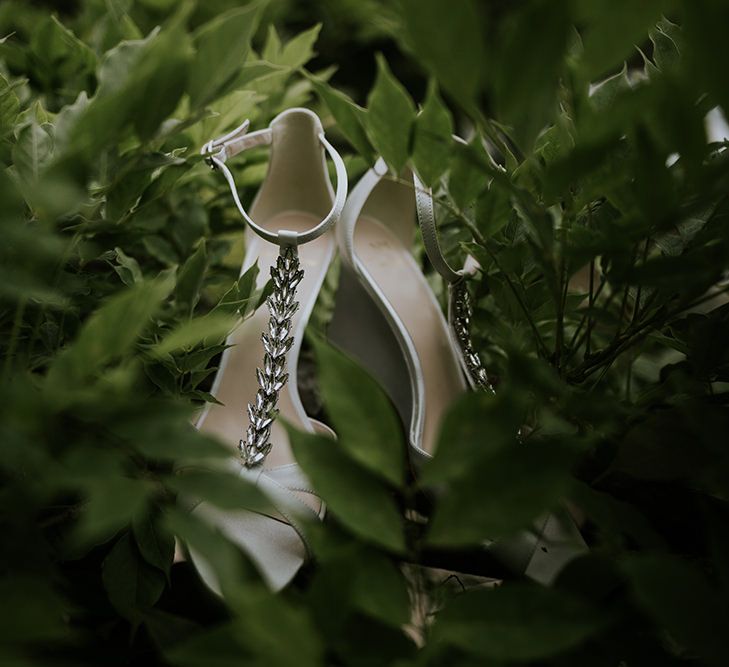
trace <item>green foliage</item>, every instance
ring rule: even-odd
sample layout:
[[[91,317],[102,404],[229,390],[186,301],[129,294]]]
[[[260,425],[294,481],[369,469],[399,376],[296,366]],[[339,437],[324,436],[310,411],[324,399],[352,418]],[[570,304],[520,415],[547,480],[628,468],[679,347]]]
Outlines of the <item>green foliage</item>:
[[[359,463],[395,486],[403,484],[405,455],[402,429],[399,419],[386,394],[363,369],[330,346],[317,342],[315,346],[317,354],[322,397],[326,405],[339,444]],[[358,387],[356,394],[348,389],[351,385]]]
[[[393,551],[403,551],[402,518],[393,497],[386,486],[373,475],[352,461],[332,439],[322,436],[302,433],[291,430],[292,446],[298,462],[333,514],[355,535]]]
[[[400,172],[407,162],[409,151],[411,134],[415,112],[414,105],[408,93],[392,75],[384,58],[380,54],[377,59],[378,72],[375,84],[368,97],[368,112],[366,118],[368,133],[374,147],[396,173]]]
[[[727,10],[722,0],[523,2],[368,1],[179,3],[159,0],[73,2],[74,13],[51,15],[44,4],[12,1],[0,6],[0,350],[0,599],[0,663],[7,664],[314,665],[719,665],[725,663],[729,561],[728,507],[729,337],[726,274],[729,264],[729,168],[726,142],[707,142],[704,116],[717,105],[727,112]],[[228,447],[193,428],[196,411],[208,401],[227,333],[262,302],[255,266],[239,276],[244,229],[224,183],[208,171],[198,147],[249,117],[257,128],[294,104],[315,108],[355,174],[382,154],[395,179],[409,166],[434,190],[444,249],[455,267],[471,254],[481,268],[468,284],[473,298],[472,338],[496,387],[496,394],[470,394],[456,401],[442,424],[435,458],[413,471],[407,464],[404,430],[384,393],[362,369],[317,338],[306,339],[316,361],[321,413],[340,439],[290,431],[294,454],[327,506],[327,521],[307,528],[314,559],[286,591],[274,597],[241,551],[186,510],[200,500],[222,509],[269,508],[259,491],[230,472]],[[567,506],[579,517],[591,551],[563,568],[549,588],[504,569],[482,545],[529,529],[546,511]],[[209,561],[225,595],[223,602],[206,590],[187,563],[175,562],[175,536]],[[266,171],[263,156],[235,162],[242,200],[250,200]],[[469,586],[469,575],[501,578],[500,586]],[[446,297],[442,280],[428,276],[440,299]],[[466,144],[452,140],[453,129],[466,133]]]
[[[424,184],[431,188],[447,169],[448,165],[450,143],[453,132],[453,123],[450,113],[439,96],[435,82],[431,80],[429,84],[428,93],[422,108],[415,121],[415,131],[412,155],[413,163]]]

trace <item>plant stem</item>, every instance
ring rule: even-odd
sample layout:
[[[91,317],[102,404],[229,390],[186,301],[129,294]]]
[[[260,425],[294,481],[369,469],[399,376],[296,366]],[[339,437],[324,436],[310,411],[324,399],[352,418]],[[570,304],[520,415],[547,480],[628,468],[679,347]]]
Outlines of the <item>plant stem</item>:
[[[500,270],[519,305],[532,330],[538,348],[545,359],[549,359],[549,353],[546,344],[543,339],[536,326],[526,305],[523,301],[516,287],[510,278],[500,265],[495,255],[487,245],[483,245],[484,248],[494,262],[497,268]]]
[[[561,362],[564,343],[564,318],[569,282],[566,277],[566,264],[563,251],[564,245],[564,237],[562,240],[562,247],[560,251],[560,281],[561,279],[559,299],[557,305],[557,312],[555,338],[554,364],[558,374],[561,376]]]
[[[589,356],[591,348],[592,323],[592,311],[597,295],[594,295],[594,282],[595,260],[593,256],[590,262],[588,309],[587,334],[586,341],[585,356]],[[588,213],[588,223],[591,230],[592,228],[592,206],[589,202],[587,207]],[[598,294],[602,289],[606,281],[604,274],[601,278],[601,283],[598,289]]]
[[[628,327],[624,333],[598,354],[583,369],[579,369],[570,375],[570,379],[576,382],[581,382],[606,363],[612,364],[616,357],[625,350],[648,335],[647,329],[657,324],[662,320],[661,326],[665,326],[682,315],[688,310],[709,301],[725,293],[729,293],[729,285],[725,288],[710,294],[705,294],[701,297],[693,301],[683,305],[666,314],[659,311],[645,321],[634,327]]]
[[[586,355],[590,355],[591,343],[591,338],[593,322],[592,317],[592,311],[596,297],[594,294],[594,279],[595,261],[593,258],[590,263],[589,289],[588,308],[587,334],[586,345]],[[601,290],[606,281],[602,279],[599,290]]]
[[[640,302],[642,291],[642,284],[639,284],[637,288],[634,305],[633,314],[631,321],[631,325],[635,325],[637,321],[640,308]],[[642,263],[645,264],[647,257],[649,248],[650,238],[648,237],[645,241],[642,258]]]
[[[635,355],[631,354],[628,359],[628,366],[626,374],[626,387],[625,391],[626,397],[626,402],[630,403],[633,364],[635,360]]]

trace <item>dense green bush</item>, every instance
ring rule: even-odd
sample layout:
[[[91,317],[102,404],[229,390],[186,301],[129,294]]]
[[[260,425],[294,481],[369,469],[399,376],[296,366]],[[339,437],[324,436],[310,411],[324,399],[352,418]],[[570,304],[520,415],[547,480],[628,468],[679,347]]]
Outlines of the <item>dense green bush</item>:
[[[729,109],[729,12],[723,0],[599,0],[492,2],[424,0],[240,3],[227,0],[183,4],[168,0],[77,0],[58,11],[17,0],[0,4],[0,258],[0,662],[4,665],[324,665],[724,665],[729,655],[729,453],[729,308],[723,299],[729,255],[729,170],[725,143],[708,143],[703,118],[716,105]],[[310,527],[317,558],[282,595],[271,596],[240,552],[175,506],[176,493],[194,493],[223,508],[255,502],[253,490],[207,464],[228,450],[189,426],[192,413],[205,400],[226,331],[260,303],[252,272],[238,279],[243,225],[225,189],[197,155],[203,142],[249,118],[257,128],[293,104],[319,111],[355,178],[381,153],[394,171],[410,162],[437,192],[440,225],[456,263],[469,252],[479,260],[474,338],[498,391],[463,398],[443,427],[438,454],[417,482],[405,474],[403,437],[388,414],[362,414],[363,393],[380,391],[367,382],[342,384],[350,363],[316,345],[325,417],[344,434],[339,447],[322,450],[318,439],[296,436],[295,451],[331,510],[325,525]],[[578,510],[591,551],[565,568],[551,588],[509,577],[477,547],[486,538],[512,534],[567,497]],[[172,564],[175,533],[209,556],[227,594],[224,604],[205,589],[187,563]],[[351,437],[381,424],[378,470],[352,455]],[[249,198],[265,173],[265,152],[237,162],[241,191]],[[456,572],[460,584],[473,575],[505,577],[501,587],[456,590],[435,568]],[[322,331],[331,305],[333,275],[312,324]],[[424,490],[437,483],[444,489],[436,505]],[[465,147],[451,141],[454,128],[471,140]],[[515,449],[512,435],[521,427],[523,443]]]

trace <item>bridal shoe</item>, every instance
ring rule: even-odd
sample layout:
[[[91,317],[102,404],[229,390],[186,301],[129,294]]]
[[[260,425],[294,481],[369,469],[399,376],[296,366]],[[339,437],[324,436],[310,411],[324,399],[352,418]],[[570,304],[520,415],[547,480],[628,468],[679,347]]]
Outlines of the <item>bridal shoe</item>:
[[[360,362],[381,382],[398,410],[409,432],[410,449],[416,464],[433,457],[442,418],[456,399],[468,390],[493,391],[486,372],[472,346],[469,334],[471,307],[466,281],[479,268],[470,258],[460,270],[451,267],[441,252],[435,218],[432,194],[409,170],[401,179],[392,179],[382,158],[361,179],[350,194],[336,231],[342,266],[339,289],[328,334],[331,341]],[[567,513],[554,513],[540,519],[534,530],[487,544],[488,551],[508,569],[548,584],[567,562],[587,549],[577,528]],[[448,284],[448,320],[410,252],[418,220],[428,260]]]
[[[270,588],[277,591],[290,582],[309,555],[303,524],[323,517],[323,505],[294,461],[286,431],[277,415],[299,430],[311,432],[327,430],[306,415],[297,390],[296,371],[303,333],[334,252],[335,242],[331,229],[341,214],[347,194],[347,175],[342,159],[326,138],[319,118],[308,109],[294,108],[277,115],[266,129],[248,133],[248,121],[229,134],[207,143],[201,151],[209,165],[227,180],[235,204],[246,223],[246,251],[241,274],[257,261],[259,289],[271,278],[274,289],[266,304],[230,334],[211,392],[221,404],[208,404],[195,425],[200,430],[216,436],[240,454],[230,464],[241,477],[259,486],[273,506],[273,511],[223,510],[202,501],[191,512],[223,533],[249,556]],[[270,146],[269,170],[248,212],[241,203],[228,160],[247,149],[259,146]],[[213,570],[200,554],[190,549],[190,557],[204,582],[215,591],[220,592]],[[336,192],[332,188],[326,167],[325,154],[329,154],[336,171]]]

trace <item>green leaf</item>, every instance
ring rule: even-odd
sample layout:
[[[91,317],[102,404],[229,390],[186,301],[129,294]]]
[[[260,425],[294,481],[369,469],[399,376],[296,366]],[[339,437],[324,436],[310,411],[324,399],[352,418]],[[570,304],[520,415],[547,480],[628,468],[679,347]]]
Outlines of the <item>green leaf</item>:
[[[161,123],[176,107],[185,89],[191,52],[190,39],[176,24],[162,31],[155,30],[144,40],[124,41],[106,54],[97,73],[99,85],[95,95],[79,116],[69,136],[70,155],[66,158],[81,155],[90,159],[116,139],[125,127],[131,125],[142,139],[148,139],[154,134]]]
[[[559,459],[555,454],[524,452],[516,449],[511,454],[504,454],[493,460],[488,468],[475,470],[472,475],[460,481],[456,490],[443,497],[439,504],[429,532],[429,543],[441,546],[462,546],[479,544],[487,540],[509,535],[523,528],[527,528],[539,515],[555,507],[569,493],[571,480],[567,467],[571,459],[563,454]]]
[[[161,358],[172,352],[185,349],[207,341],[220,341],[232,330],[236,323],[235,319],[222,313],[210,313],[205,316],[193,319],[183,323],[167,335],[157,344],[148,349],[152,357]]]
[[[42,171],[50,162],[53,154],[53,145],[52,126],[48,124],[40,125],[34,122],[21,129],[12,151],[12,159],[19,174],[27,183],[32,184],[38,181]]]
[[[318,339],[314,339],[319,372],[319,379],[322,396],[338,438],[338,445],[356,461],[373,473],[396,485],[401,485],[404,480],[404,442],[401,423],[391,402],[381,387],[361,366],[331,346]]]
[[[175,667],[198,667],[203,664],[209,667],[240,667],[241,663],[248,662],[254,647],[248,645],[241,635],[240,623],[236,619],[193,634],[177,637],[176,643],[165,650],[165,659]]]
[[[129,533],[125,533],[116,543],[104,560],[102,567],[102,578],[104,587],[112,604],[121,615],[136,624],[140,623],[143,612],[155,604],[164,590],[165,578],[162,572],[148,564],[144,561],[133,543]]]
[[[176,360],[177,365],[183,372],[188,372],[204,369],[213,357],[222,353],[228,347],[224,344],[209,346],[199,350],[195,350],[184,355]]]
[[[161,236],[154,235],[145,236],[142,240],[145,250],[155,259],[164,265],[169,266],[178,263],[178,256],[172,244]]]
[[[257,306],[254,300],[256,293],[256,286],[259,270],[257,263],[254,263],[250,268],[246,270],[222,297],[211,312],[211,314],[225,314],[230,316],[237,315],[244,318],[254,311]]]
[[[596,85],[590,92],[589,101],[591,107],[598,112],[608,112],[611,108],[618,97],[622,94],[630,90],[630,83],[627,74],[627,65],[624,65],[620,72],[608,78]],[[592,122],[599,123],[599,117],[593,117]]]
[[[50,16],[36,26],[31,35],[30,48],[33,55],[34,72],[45,88],[50,89],[62,82],[66,89],[73,89],[77,91],[90,85],[90,79],[96,65],[96,57],[92,49],[79,39],[54,16]]]
[[[575,483],[572,499],[583,512],[592,519],[601,531],[609,531],[616,534],[623,534],[627,536],[637,544],[649,548],[655,549],[666,548],[666,543],[653,527],[648,519],[630,503],[620,501],[608,494],[598,492],[581,483]]]
[[[424,467],[420,478],[423,484],[439,484],[460,478],[468,474],[472,467],[506,449],[516,446],[517,434],[522,422],[524,408],[519,402],[501,392],[494,394],[483,392],[466,393],[452,405],[446,414],[441,426],[434,458]]]
[[[657,29],[650,32],[650,38],[653,45],[653,50],[652,57],[659,70],[663,72],[668,72],[672,70],[676,70],[681,64],[681,59],[678,47],[671,37],[660,30]]]
[[[106,193],[106,217],[113,220],[123,218],[138,201],[144,192],[149,189],[152,182],[161,179],[166,180],[167,168],[174,165],[180,167],[181,160],[172,156],[159,153],[144,156],[140,161],[133,162],[114,179]]]
[[[350,572],[354,575],[354,579],[351,597],[354,606],[371,616],[395,627],[400,627],[410,620],[411,610],[407,583],[401,571],[392,561],[380,553],[366,550],[357,560],[356,564]]]
[[[442,462],[448,454],[438,451],[432,463],[435,469],[427,471],[429,480],[440,477],[455,477],[448,491],[440,497],[429,533],[429,542],[443,546],[456,546],[481,543],[485,540],[509,535],[528,526],[541,514],[557,506],[568,493],[572,485],[571,467],[575,458],[575,451],[564,440],[564,436],[536,441],[516,442],[516,432],[512,432],[512,443],[508,444],[508,415],[500,424],[488,429],[480,429],[480,441],[483,452],[472,452],[460,465]],[[456,451],[474,446],[472,437],[468,443],[449,447],[452,457]],[[465,431],[466,437],[479,427],[472,420],[470,430]],[[498,417],[492,413],[494,419],[484,418],[481,424],[488,425]]]
[[[510,17],[510,21],[502,30],[497,49],[499,66],[494,68],[493,90],[498,118],[501,122],[514,128],[517,141],[526,152],[530,150],[537,135],[556,114],[557,88],[570,32],[569,3],[544,0],[532,0]]]
[[[270,503],[258,487],[251,484],[232,472],[197,470],[190,469],[174,476],[168,477],[164,483],[190,501],[204,501],[223,509],[235,510],[240,509],[249,509],[255,511],[265,511],[270,510]]]
[[[166,657],[172,665],[183,667],[196,667],[203,664],[213,667],[235,667],[241,665],[264,665],[272,667],[285,667],[293,664],[303,667],[317,667],[326,664],[323,653],[324,648],[316,628],[304,608],[291,604],[282,596],[275,596],[259,591],[247,591],[234,602],[235,618],[233,622],[224,623],[182,641],[166,652]]]
[[[720,666],[725,664],[729,648],[726,631],[729,626],[729,619],[723,598],[697,567],[678,558],[667,555],[644,555],[629,557],[622,566],[630,578],[638,602],[659,624],[669,631],[675,640],[694,651],[710,665]]]
[[[165,522],[170,531],[181,539],[187,547],[198,553],[211,567],[222,592],[226,594],[232,594],[241,588],[248,589],[247,583],[253,577],[253,569],[244,559],[240,550],[235,546],[218,531],[207,524],[196,516],[173,507],[167,510],[165,516]]]
[[[464,0],[446,4],[443,0],[405,0],[402,4],[402,26],[406,44],[437,79],[441,86],[453,96],[466,111],[472,108],[475,97],[479,90],[483,71],[487,65],[483,38],[484,26],[474,1]]]
[[[16,93],[5,77],[0,74],[0,139],[8,136],[13,130],[18,113],[20,109],[20,103]]]
[[[292,604],[283,596],[278,596],[263,591],[252,593],[247,592],[231,600],[231,605],[241,620],[240,627],[245,636],[249,638],[256,664],[285,667],[296,664],[305,667],[320,667],[325,664],[324,649],[317,627],[313,623],[308,610],[304,606]],[[281,641],[281,637],[286,637],[286,641]]]
[[[326,437],[300,432],[288,427],[292,448],[298,462],[329,509],[349,531],[358,537],[396,552],[402,552],[405,547],[403,532],[403,521],[391,493],[375,476],[361,468],[342,452],[338,443]]]
[[[262,57],[265,61],[272,62],[277,61],[280,56],[282,48],[281,41],[275,26],[270,24],[268,27],[266,40],[262,52]]]
[[[175,615],[159,609],[151,609],[144,614],[144,625],[157,647],[164,651],[172,648],[200,630],[200,625],[184,617]]]
[[[175,288],[175,299],[181,311],[190,317],[198,301],[207,265],[206,241],[202,240],[195,251],[178,270],[177,282]]]
[[[509,583],[491,590],[483,589],[465,593],[453,599],[437,617],[431,641],[457,647],[466,652],[490,660],[523,662],[549,658],[579,645],[606,625],[607,616],[579,598],[560,591],[522,583]]]
[[[141,269],[136,259],[125,254],[118,246],[114,251],[116,255],[116,259],[118,263],[114,265],[114,269],[124,284],[130,287],[143,281]]]
[[[320,23],[315,25],[307,30],[300,33],[286,43],[281,50],[279,57],[274,62],[274,64],[286,66],[292,69],[296,69],[303,66],[315,55],[313,49],[321,30],[322,24]]]
[[[136,515],[140,513],[151,491],[150,486],[140,480],[121,477],[105,477],[98,475],[96,479],[91,479],[86,483],[87,501],[84,506],[83,513],[74,535],[74,542],[81,546],[94,543],[101,538],[107,538],[123,527],[128,525]]]
[[[240,125],[241,120],[255,115],[257,105],[264,97],[251,90],[234,90],[216,99],[215,108],[198,123],[197,123],[187,131],[194,145],[201,146],[212,138],[217,137]]]
[[[5,657],[5,651],[10,645],[27,643],[59,641],[68,635],[68,626],[65,616],[69,613],[66,605],[49,581],[43,580],[38,573],[29,574],[15,572],[11,575],[7,574],[0,579],[0,596],[7,611],[3,615],[3,621],[0,627],[0,657]],[[19,665],[31,664],[24,661]]]
[[[190,410],[173,409],[169,403],[156,399],[146,398],[143,406],[138,407],[134,414],[127,417],[114,425],[114,432],[116,436],[124,439],[137,451],[149,458],[164,461],[173,461],[179,465],[185,462],[206,462],[211,459],[230,459],[231,449],[215,438],[195,429],[190,422]]]
[[[137,210],[168,194],[182,176],[189,172],[192,167],[192,163],[178,163],[164,168],[143,192],[137,205]],[[204,225],[204,217],[201,226],[201,216],[195,214],[196,210],[193,208],[187,212],[188,217],[176,220],[177,225],[173,231],[173,235],[178,239],[188,240],[188,236],[194,228],[197,232],[199,227]],[[190,240],[195,241],[199,237],[195,236]],[[183,247],[187,247],[186,243]]]
[[[511,217],[512,207],[510,194],[503,188],[492,182],[489,188],[481,193],[477,200],[475,212],[476,226],[485,238],[493,237],[506,226]]]
[[[263,48],[260,61],[249,61],[235,84],[252,89],[263,96],[275,99],[282,99],[283,92],[292,73],[297,70],[314,56],[313,46],[319,34],[320,26],[318,25],[298,35],[283,45],[274,26],[269,24],[266,42]],[[308,87],[306,82],[301,82],[296,93],[292,89],[289,93],[288,103],[302,104],[308,96]]]
[[[83,114],[89,106],[89,99],[86,92],[82,91],[73,103],[63,107],[56,116],[53,123],[54,129],[54,146],[57,154],[62,154],[69,151],[73,134],[76,130],[76,126]]]
[[[649,30],[659,19],[666,3],[662,0],[647,0],[637,3],[627,0],[579,0],[576,4],[576,17],[578,21],[584,22],[585,26],[581,33],[584,49],[582,59],[586,79],[590,80],[603,75],[612,68],[619,67],[635,48],[647,38]]]
[[[454,202],[461,211],[465,210],[485,188],[489,178],[482,168],[482,165],[488,164],[488,158],[480,136],[476,135],[470,144],[466,145],[456,142],[452,167],[448,180],[448,190]]]
[[[723,0],[696,0],[682,4],[684,12],[683,27],[686,43],[685,53],[690,74],[706,91],[721,105],[725,113],[729,113],[729,92],[726,85],[726,72],[729,65],[729,46],[723,36],[723,27],[729,19],[729,8]]]
[[[453,130],[453,122],[450,113],[443,103],[438,94],[437,86],[432,79],[429,84],[427,95],[422,110],[416,118],[413,152],[412,158],[416,169],[420,178],[426,186],[432,187],[448,168]]]
[[[143,331],[147,328],[152,317],[171,290],[172,280],[166,279],[137,285],[114,296],[91,315],[82,328],[75,341],[54,360],[46,378],[46,389],[60,399],[66,388],[76,385],[80,388],[85,379],[91,377],[109,363],[122,357],[130,351]]]
[[[175,552],[175,537],[149,512],[135,515],[132,525],[132,530],[138,551],[148,564],[162,571],[169,581],[169,576]]]
[[[374,153],[365,132],[367,112],[343,93],[311,75],[310,80],[316,92],[325,103],[329,109],[340,130],[360,155],[371,164],[375,161]]]
[[[407,162],[410,151],[410,139],[415,113],[415,107],[405,88],[394,78],[383,56],[378,53],[377,60],[378,71],[374,86],[368,97],[367,131],[373,145],[391,168],[398,174]]]
[[[195,57],[192,62],[188,86],[191,106],[196,109],[208,103],[225,92],[243,66],[250,47],[250,40],[256,29],[261,7],[260,3],[255,2],[220,15],[201,27],[194,35]]]

